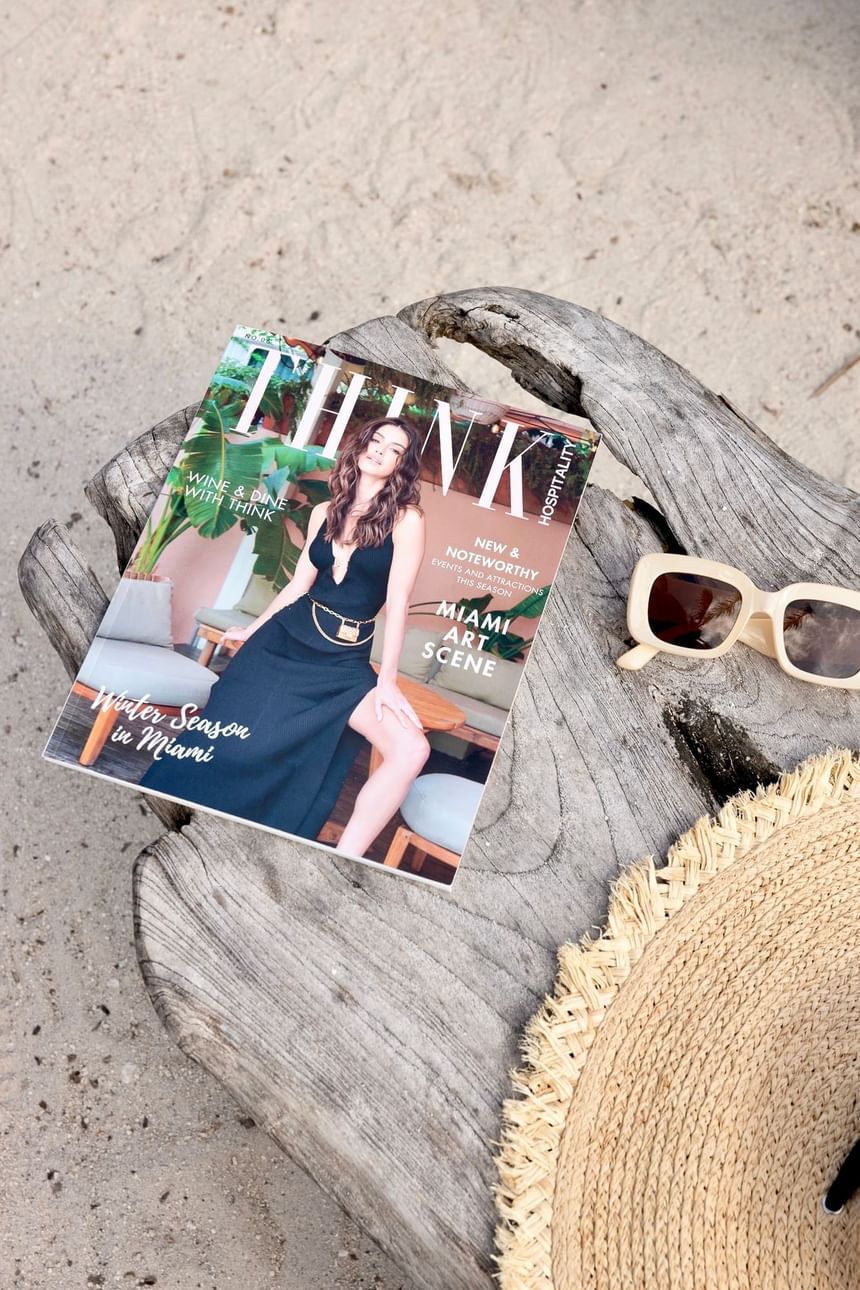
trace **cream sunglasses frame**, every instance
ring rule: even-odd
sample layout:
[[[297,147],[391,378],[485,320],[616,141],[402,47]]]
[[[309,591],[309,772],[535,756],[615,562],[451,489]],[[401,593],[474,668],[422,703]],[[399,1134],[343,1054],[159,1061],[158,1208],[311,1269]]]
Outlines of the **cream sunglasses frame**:
[[[768,593],[755,586],[743,572],[729,565],[687,555],[649,554],[637,561],[628,590],[627,621],[630,635],[639,643],[616,659],[617,666],[625,670],[639,670],[659,652],[688,657],[713,658],[726,653],[739,640],[757,651],[775,659],[788,675],[807,682],[853,690],[860,689],[860,671],[848,678],[825,677],[799,669],[787,657],[783,633],[783,615],[787,604],[798,599],[813,599],[844,605],[860,611],[860,592],[828,584],[805,582],[790,584],[776,592]],[[648,610],[651,587],[658,576],[669,573],[696,574],[718,579],[729,584],[741,593],[741,604],[736,622],[723,643],[708,650],[670,644],[659,639],[649,627]]]

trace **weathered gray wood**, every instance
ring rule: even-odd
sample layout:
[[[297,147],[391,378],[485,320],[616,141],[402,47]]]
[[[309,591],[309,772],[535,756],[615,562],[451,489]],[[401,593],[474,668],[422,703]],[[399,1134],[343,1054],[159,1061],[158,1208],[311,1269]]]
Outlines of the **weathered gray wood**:
[[[469,388],[458,374],[445,364],[438,353],[428,346],[427,341],[419,331],[404,325],[400,317],[381,317],[364,323],[356,328],[339,333],[327,342],[330,349],[344,355],[353,355],[365,361],[374,361],[397,370],[422,376],[450,388],[465,390]]]
[[[674,836],[725,796],[834,743],[858,743],[858,696],[788,680],[771,661],[741,647],[709,664],[658,659],[640,674],[620,673],[613,664],[625,641],[624,603],[630,570],[639,554],[659,547],[653,527],[610,495],[592,488],[584,501],[454,889],[445,894],[203,814],[141,855],[135,870],[136,940],[144,978],[159,1014],[179,1045],[225,1083],[240,1103],[398,1259],[416,1286],[432,1290],[490,1290],[493,1225],[491,1148],[519,1032],[551,983],[556,945],[601,920],[610,879],[635,857],[664,850]],[[455,384],[419,332],[472,338],[556,406],[587,412],[618,456],[637,469],[689,549],[729,558],[766,583],[808,574],[856,585],[856,499],[787,459],[756,430],[645,342],[574,306],[525,293],[482,291],[425,302],[332,339],[331,346]],[[104,512],[133,532],[134,517],[113,480],[105,488]],[[145,490],[148,466],[134,444],[117,458]]]
[[[19,585],[26,602],[61,659],[68,674],[74,679],[107,608],[108,599],[88,561],[68,535],[68,531],[54,520],[48,520],[40,525],[31,538],[19,562],[18,573]]]

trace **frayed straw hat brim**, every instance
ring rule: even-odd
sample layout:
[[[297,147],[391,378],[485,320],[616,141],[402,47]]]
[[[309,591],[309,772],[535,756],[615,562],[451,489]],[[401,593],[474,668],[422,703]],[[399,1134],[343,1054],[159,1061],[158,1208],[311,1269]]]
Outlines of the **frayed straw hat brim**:
[[[860,1132],[860,759],[848,751],[810,760],[772,786],[731,800],[715,820],[702,820],[675,844],[663,869],[648,860],[628,871],[614,888],[605,932],[596,940],[562,948],[557,988],[526,1032],[526,1067],[515,1079],[522,1096],[505,1104],[505,1133],[499,1160],[499,1265],[502,1290],[719,1290],[723,1287],[847,1290],[860,1285],[860,1212],[856,1200],[834,1217],[822,1212],[821,1197]]]

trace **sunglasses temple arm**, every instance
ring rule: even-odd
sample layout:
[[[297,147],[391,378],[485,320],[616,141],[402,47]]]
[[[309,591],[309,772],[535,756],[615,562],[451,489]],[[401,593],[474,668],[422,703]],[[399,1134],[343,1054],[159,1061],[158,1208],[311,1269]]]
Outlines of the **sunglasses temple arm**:
[[[620,656],[616,661],[616,665],[623,670],[639,670],[643,667],[659,652],[657,648],[651,645],[639,644]]]

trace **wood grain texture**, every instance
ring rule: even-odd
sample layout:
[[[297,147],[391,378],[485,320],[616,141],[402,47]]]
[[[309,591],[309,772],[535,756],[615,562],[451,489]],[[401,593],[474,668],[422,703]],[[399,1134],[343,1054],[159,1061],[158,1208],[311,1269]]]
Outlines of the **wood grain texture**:
[[[18,572],[19,585],[26,603],[49,638],[70,677],[76,675],[107,608],[108,599],[88,561],[69,536],[68,529],[53,519],[40,525],[31,538],[19,561]]]
[[[857,696],[790,680],[769,660],[741,646],[710,664],[660,658],[641,673],[621,673],[613,664],[626,642],[624,607],[630,570],[640,554],[660,548],[659,527],[594,487],[583,502],[454,887],[445,893],[202,814],[142,854],[135,868],[136,940],[142,971],[155,1007],[179,1046],[225,1083],[243,1107],[397,1259],[414,1284],[427,1290],[490,1290],[492,1282],[492,1147],[521,1029],[552,982],[556,947],[601,921],[614,874],[641,855],[663,852],[675,836],[726,796],[833,744],[859,742]],[[792,462],[733,410],[647,343],[583,309],[529,293],[484,290],[431,300],[334,337],[331,347],[459,386],[428,343],[436,334],[471,340],[509,365],[519,381],[555,406],[588,414],[615,453],[643,478],[688,550],[730,559],[764,584],[809,575],[857,586],[857,499]],[[98,503],[127,548],[147,487],[153,497],[171,459],[146,435],[101,472]],[[57,615],[44,613],[43,599],[57,593],[31,563],[28,573],[33,609],[55,640]],[[138,490],[133,502],[121,494],[125,478]]]

